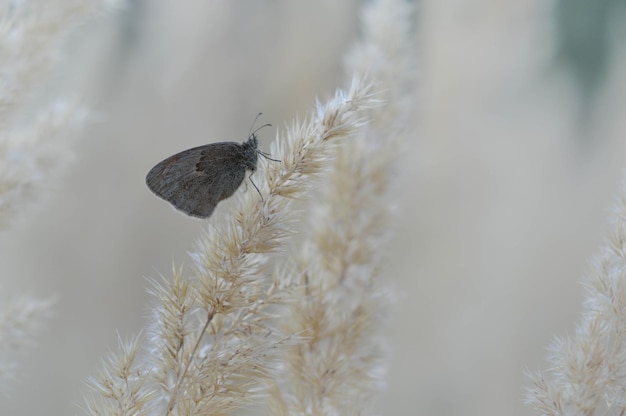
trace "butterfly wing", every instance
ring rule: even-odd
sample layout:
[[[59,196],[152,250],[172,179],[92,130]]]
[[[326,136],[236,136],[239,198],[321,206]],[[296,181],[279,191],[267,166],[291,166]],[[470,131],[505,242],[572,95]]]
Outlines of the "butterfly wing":
[[[232,142],[210,144],[186,150],[164,160],[151,169],[146,178],[147,185],[155,194],[171,203],[175,207],[189,215],[202,218],[208,218],[214,210],[218,202],[232,195],[240,185],[245,176],[245,166],[242,162],[242,145]]]

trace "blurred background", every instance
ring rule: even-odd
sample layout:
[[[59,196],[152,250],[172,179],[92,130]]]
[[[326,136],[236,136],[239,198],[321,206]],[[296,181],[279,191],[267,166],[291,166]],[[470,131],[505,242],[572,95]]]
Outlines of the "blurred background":
[[[620,190],[626,152],[626,31],[624,2],[616,0],[420,1],[416,17],[418,72],[418,106],[407,138],[407,152],[398,156],[396,170],[394,234],[381,276],[401,294],[385,333],[389,348],[387,384],[378,404],[382,415],[533,415],[522,403],[525,369],[545,368],[546,348],[555,336],[571,332],[581,312],[584,292],[579,283],[608,231],[609,210]],[[185,148],[223,140],[243,141],[257,112],[275,127],[260,131],[261,148],[267,150],[276,130],[298,115],[302,119],[317,98],[324,100],[345,83],[341,59],[358,36],[359,1],[197,1],[134,0],[123,9],[85,24],[68,40],[67,53],[53,82],[61,91],[75,91],[98,112],[98,122],[88,128],[75,146],[76,160],[43,207],[0,237],[0,258],[6,270],[1,283],[5,291],[57,298],[55,315],[23,367],[22,378],[0,402],[2,415],[79,414],[85,379],[97,371],[101,356],[116,348],[118,332],[126,340],[143,329],[150,304],[145,276],[169,275],[173,264],[189,264],[188,253],[204,229],[203,223],[180,214],[147,191],[143,177],[156,162]],[[217,210],[228,213],[227,200]]]

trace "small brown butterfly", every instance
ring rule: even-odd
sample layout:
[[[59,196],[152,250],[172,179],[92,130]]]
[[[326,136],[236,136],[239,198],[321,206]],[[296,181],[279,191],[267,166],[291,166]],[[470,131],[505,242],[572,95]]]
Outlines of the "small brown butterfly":
[[[251,178],[256,169],[259,154],[270,160],[277,161],[258,149],[258,143],[256,133],[259,129],[271,125],[265,124],[249,134],[249,138],[241,144],[234,142],[220,142],[188,149],[167,158],[152,168],[146,176],[146,183],[150,190],[163,199],[169,202],[177,209],[182,211],[188,215],[200,218],[206,218],[210,217],[218,203],[234,194],[244,180],[246,170],[251,170],[250,181],[260,194],[258,189]]]

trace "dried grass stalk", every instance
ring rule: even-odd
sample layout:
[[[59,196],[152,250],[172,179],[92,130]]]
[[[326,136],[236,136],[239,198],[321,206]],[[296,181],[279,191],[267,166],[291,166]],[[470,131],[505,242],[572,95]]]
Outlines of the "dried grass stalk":
[[[617,203],[612,232],[593,263],[591,273],[584,281],[586,296],[583,314],[574,335],[555,339],[550,349],[550,369],[527,373],[530,381],[526,394],[526,402],[542,415],[621,415],[626,413],[626,248],[626,185],[621,198]]]
[[[285,368],[272,390],[272,403],[275,414],[289,415],[352,414],[373,413],[373,400],[383,384],[384,366],[381,359],[384,340],[380,333],[387,310],[393,299],[387,283],[380,279],[379,270],[391,224],[389,195],[392,168],[398,159],[407,125],[413,110],[415,65],[414,32],[411,25],[414,11],[411,3],[390,0],[371,2],[363,11],[363,41],[355,46],[348,58],[348,69],[366,71],[376,80],[387,105],[374,108],[369,112],[373,122],[362,128],[354,139],[342,142],[337,151],[333,166],[320,187],[322,191],[311,205],[310,236],[304,243],[297,260],[297,270],[303,281],[303,289],[296,293],[299,297],[284,320],[287,332],[301,333],[307,342],[290,345]]]
[[[333,99],[318,105],[309,120],[293,123],[273,146],[270,153],[282,162],[263,162],[260,170],[266,176],[254,178],[264,198],[253,192],[240,192],[231,217],[224,222],[209,222],[209,229],[193,254],[194,270],[186,279],[180,271],[175,271],[172,279],[153,280],[151,292],[155,297],[154,320],[145,344],[146,354],[133,357],[126,366],[148,366],[151,383],[130,390],[147,392],[138,395],[143,398],[159,397],[154,400],[146,400],[139,409],[159,409],[161,414],[212,415],[226,414],[244,405],[262,392],[262,381],[274,374],[277,348],[292,340],[292,334],[284,334],[273,325],[273,306],[287,303],[292,295],[292,279],[268,276],[266,268],[272,254],[282,248],[292,228],[294,199],[304,197],[309,190],[312,176],[321,172],[328,163],[328,148],[333,140],[355,133],[364,123],[364,111],[380,104],[372,95],[372,85],[355,76],[348,92],[339,90]],[[91,414],[118,414],[123,405],[118,396],[90,397],[87,406]],[[139,382],[120,372],[114,376],[131,386]]]

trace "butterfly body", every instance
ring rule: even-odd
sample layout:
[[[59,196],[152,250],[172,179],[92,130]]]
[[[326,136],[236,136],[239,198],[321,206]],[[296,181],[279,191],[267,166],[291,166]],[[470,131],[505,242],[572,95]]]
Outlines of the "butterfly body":
[[[156,195],[171,203],[174,207],[194,217],[207,218],[211,215],[219,202],[231,196],[239,188],[245,177],[246,170],[255,171],[258,159],[258,142],[255,134],[251,134],[248,140],[242,143],[230,142],[221,142],[197,147],[183,151],[167,158],[152,168],[146,176],[146,184]]]

